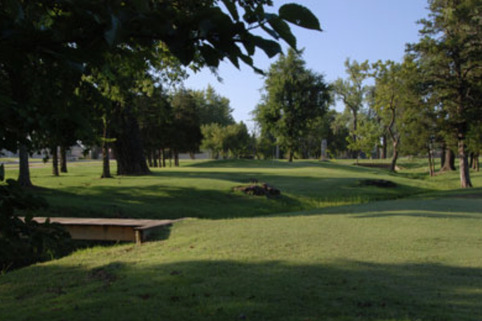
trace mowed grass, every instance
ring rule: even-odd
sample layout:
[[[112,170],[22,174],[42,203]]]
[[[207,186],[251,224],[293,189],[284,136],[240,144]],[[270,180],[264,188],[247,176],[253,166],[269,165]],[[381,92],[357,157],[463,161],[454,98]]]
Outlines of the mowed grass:
[[[224,209],[212,208],[213,213],[179,222],[159,236],[165,241],[153,241],[140,246],[125,244],[81,250],[65,258],[17,270],[0,277],[0,319],[15,320],[335,320],[415,321],[482,320],[482,201],[480,187],[469,191],[455,190],[458,185],[456,173],[438,176],[432,179],[410,178],[402,173],[393,176],[382,170],[361,168],[337,163],[298,162],[294,164],[262,162],[228,162],[192,163],[178,169],[156,170],[154,175],[138,178],[123,177],[112,180],[97,180],[97,167],[81,163],[61,180],[53,179],[42,169],[34,169],[34,182],[46,188],[41,192],[53,198],[55,193],[72,200],[80,196],[92,201],[93,213],[112,213],[94,207],[116,202],[129,195],[129,188],[141,198],[144,184],[157,189],[160,201],[153,205],[156,194],[136,205],[138,209],[147,208],[143,215],[152,215],[150,206],[160,206],[165,211],[182,208],[210,209],[209,202]],[[284,197],[280,199],[260,199],[232,192],[232,188],[253,175],[282,189]],[[359,185],[359,179],[388,179],[400,185],[393,190]],[[173,202],[161,205],[169,199],[165,194],[170,181],[175,189],[189,189],[188,196],[170,194]],[[472,173],[475,186],[482,185],[480,173]],[[123,194],[109,198],[107,191],[116,193],[118,183]],[[87,205],[73,203],[76,209],[86,209]],[[90,183],[94,191],[80,186]],[[123,210],[136,208],[129,203]],[[191,203],[176,205],[175,198],[180,202]],[[251,209],[256,213],[242,214]]]
[[[113,179],[100,179],[101,166],[100,162],[74,163],[70,164],[69,173],[56,177],[52,176],[50,165],[37,165],[32,170],[32,182],[40,188],[39,193],[48,199],[51,206],[48,212],[41,214],[51,216],[96,217],[163,218],[174,218],[189,217],[219,219],[228,218],[253,217],[341,205],[365,203],[370,201],[403,198],[412,195],[436,191],[453,189],[458,187],[457,175],[442,175],[440,180],[414,179],[400,174],[392,175],[387,170],[360,167],[332,162],[322,163],[315,161],[300,161],[295,163],[264,161],[229,161],[201,162],[185,162],[182,167],[176,168],[153,169],[153,175],[137,177],[117,176]],[[234,187],[249,183],[253,179],[270,184],[281,190],[281,197],[271,199],[249,196],[233,191]],[[361,182],[367,179],[383,179],[395,182],[398,186],[394,188],[381,188],[373,186],[363,186]],[[6,174],[10,177],[16,177],[17,173],[15,167],[9,167]]]

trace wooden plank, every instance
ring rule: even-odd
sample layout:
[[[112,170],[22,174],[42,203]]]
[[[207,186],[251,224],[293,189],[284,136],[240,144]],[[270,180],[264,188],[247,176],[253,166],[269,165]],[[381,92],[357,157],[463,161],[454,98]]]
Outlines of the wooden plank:
[[[106,218],[81,218],[59,217],[52,217],[49,222],[61,224],[70,234],[72,239],[85,240],[98,240],[121,241],[128,241],[135,242],[139,244],[146,240],[147,236],[153,231],[166,226],[170,226],[175,221],[169,220],[124,219]],[[36,217],[32,219],[39,223],[43,223],[49,218],[43,217]]]

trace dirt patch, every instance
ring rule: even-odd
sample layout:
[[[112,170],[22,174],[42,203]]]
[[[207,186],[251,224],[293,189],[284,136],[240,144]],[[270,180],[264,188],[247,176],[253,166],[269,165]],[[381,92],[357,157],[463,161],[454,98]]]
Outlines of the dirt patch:
[[[397,186],[397,184],[391,181],[379,179],[378,180],[370,179],[365,179],[367,180],[362,180],[359,182],[361,186],[374,186],[384,188],[393,188]]]
[[[235,187],[234,190],[236,191],[240,191],[248,195],[273,197],[281,195],[281,191],[278,189],[266,183],[257,183],[253,184],[240,186]]]

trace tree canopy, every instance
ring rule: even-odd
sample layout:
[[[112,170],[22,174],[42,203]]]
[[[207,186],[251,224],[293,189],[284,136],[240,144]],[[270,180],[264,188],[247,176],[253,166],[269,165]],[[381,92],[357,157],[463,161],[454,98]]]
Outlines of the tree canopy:
[[[323,77],[306,68],[300,54],[290,49],[286,55],[281,55],[277,62],[271,65],[266,77],[264,88],[265,94],[254,112],[255,118],[262,128],[272,134],[280,145],[288,149],[290,153],[289,161],[293,160],[294,154],[302,139],[306,137],[311,123],[318,117],[322,116],[326,111],[330,102],[330,88],[324,81]]]

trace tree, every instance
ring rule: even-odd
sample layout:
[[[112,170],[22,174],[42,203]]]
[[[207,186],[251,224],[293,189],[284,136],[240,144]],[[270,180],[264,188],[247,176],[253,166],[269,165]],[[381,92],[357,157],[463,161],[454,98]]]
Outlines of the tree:
[[[287,55],[281,55],[277,62],[271,65],[270,69],[266,76],[264,88],[265,94],[254,112],[255,118],[258,122],[276,137],[278,143],[289,150],[289,162],[293,161],[294,154],[299,144],[300,140],[306,137],[312,121],[326,112],[330,99],[330,88],[324,81],[323,77],[306,68],[300,54],[290,49]]]
[[[0,7],[0,16],[2,23],[0,27],[0,83],[6,83],[0,95],[1,107],[14,113],[12,117],[20,120],[13,124],[24,124],[15,128],[8,126],[2,127],[1,147],[12,146],[11,139],[19,143],[21,159],[19,180],[27,185],[31,184],[28,174],[28,164],[24,161],[29,150],[28,137],[33,131],[27,124],[42,124],[33,117],[37,114],[33,102],[38,101],[35,83],[44,80],[31,77],[31,67],[43,61],[53,60],[64,68],[88,72],[91,65],[102,68],[113,51],[123,49],[124,53],[135,50],[146,58],[164,48],[184,65],[195,62],[200,66],[208,66],[216,68],[221,60],[229,59],[235,66],[239,66],[239,60],[259,71],[251,58],[257,49],[261,49],[271,58],[282,51],[278,40],[282,39],[292,47],[296,47],[296,40],[290,29],[289,23],[310,29],[321,30],[317,19],[307,8],[296,4],[284,4],[277,13],[264,12],[273,3],[268,0],[241,1],[223,0],[225,11],[213,0],[183,2],[171,1],[114,1],[101,5],[92,0],[77,2],[58,0],[48,1],[42,0],[33,2],[17,0],[11,0]],[[122,118],[130,129],[125,132],[137,133],[129,110]],[[266,30],[269,39],[253,34],[252,30],[259,28]],[[44,117],[54,117],[54,110],[50,110]]]
[[[379,117],[380,122],[386,130],[392,142],[393,153],[390,170],[394,172],[396,168],[396,163],[399,156],[399,147],[401,139],[401,135],[398,128],[401,121],[402,115],[406,112],[405,108],[405,104],[407,93],[407,89],[404,72],[408,67],[408,61],[405,66],[401,64],[390,61],[383,62],[379,61],[373,65],[374,70],[373,74],[375,79],[374,103],[372,107],[376,112]],[[409,74],[408,69],[406,72]]]
[[[172,107],[172,131],[171,146],[175,159],[175,166],[179,166],[179,151],[187,152],[193,155],[198,151],[201,144],[202,137],[200,125],[201,127],[197,106],[194,98],[189,91],[181,90],[173,95],[171,103]]]
[[[335,96],[343,102],[345,106],[345,109],[350,111],[352,115],[352,125],[351,132],[353,144],[350,145],[354,147],[358,145],[356,143],[357,138],[356,133],[358,126],[358,115],[363,106],[368,89],[368,88],[364,83],[369,75],[369,65],[367,60],[359,64],[357,61],[350,62],[349,58],[345,62],[346,71],[349,77],[345,80],[340,78],[335,81],[333,85]],[[353,150],[353,158],[358,158],[359,150]]]
[[[363,152],[366,156],[370,158],[372,157],[372,153],[378,146],[380,138],[380,132],[379,127],[375,120],[371,118],[364,114],[360,114],[359,123],[355,132],[353,132],[356,136],[356,140],[352,140],[354,136],[347,136],[348,146],[349,150],[355,150]],[[358,162],[358,156],[357,158],[357,164]]]
[[[482,45],[480,15],[482,4],[479,0],[429,0],[430,13],[428,18],[420,21],[423,27],[421,32],[424,37],[417,43],[411,46],[412,50],[423,65],[430,79],[430,92],[439,107],[446,113],[447,117],[445,124],[453,133],[457,140],[461,188],[472,187],[469,170],[466,143],[467,134],[472,122],[480,117],[482,113],[482,106],[480,105],[482,68]]]
[[[233,124],[235,123],[234,119],[232,115],[233,109],[230,105],[229,99],[218,94],[217,94],[212,86],[208,85],[207,89],[202,91],[193,91],[192,94],[195,100],[198,107],[199,118],[202,125],[216,123],[224,126]]]

